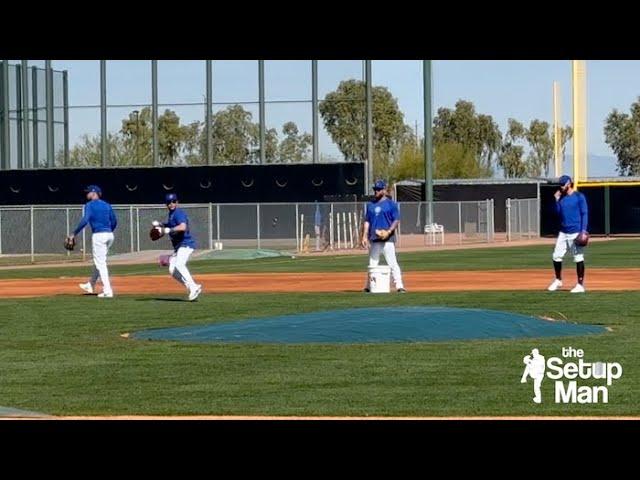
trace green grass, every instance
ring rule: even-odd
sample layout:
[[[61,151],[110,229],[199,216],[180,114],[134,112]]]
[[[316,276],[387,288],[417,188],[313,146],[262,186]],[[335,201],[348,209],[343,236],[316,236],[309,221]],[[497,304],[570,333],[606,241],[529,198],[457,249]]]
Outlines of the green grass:
[[[398,254],[400,264],[404,271],[437,270],[484,270],[507,269],[550,268],[552,245],[536,245],[532,246],[481,248],[458,250],[407,252]],[[203,260],[190,262],[189,267],[192,273],[289,272],[333,272],[362,271],[367,262],[366,251],[359,255],[325,256],[287,258],[281,257],[242,261],[234,260]],[[606,242],[595,242],[587,248],[586,259],[588,267],[627,267],[640,266],[640,242],[636,240],[617,240]],[[0,270],[0,279],[29,278],[55,278],[63,276],[80,276],[87,275],[89,266],[66,266],[45,268]],[[167,272],[155,263],[136,265],[115,265],[110,267],[110,272],[115,275],[158,274],[163,275]]]
[[[76,255],[68,256],[65,254],[39,254],[35,256],[35,264],[43,264],[56,262],[73,263],[82,261],[81,255]],[[31,255],[0,255],[0,266],[11,266],[32,265],[31,259]]]
[[[405,295],[319,294],[205,294],[195,303],[163,301],[167,297],[125,296],[102,302],[93,297],[71,296],[0,301],[0,406],[57,414],[248,414],[308,415],[637,415],[640,411],[640,356],[636,353],[640,338],[640,292],[591,292],[577,298],[566,292],[460,292],[443,294],[409,293]],[[192,325],[281,314],[373,305],[444,305],[460,307],[480,307],[537,315],[556,315],[559,311],[575,322],[608,325],[614,330],[606,334],[573,338],[362,345],[225,345],[125,340],[119,334],[154,327]],[[519,384],[523,369],[522,357],[536,346],[546,355],[558,355],[562,345],[585,349],[586,360],[620,361],[625,374],[610,387],[609,405],[556,405],[551,401],[553,384],[548,378],[543,384],[544,404],[533,405],[531,383]]]

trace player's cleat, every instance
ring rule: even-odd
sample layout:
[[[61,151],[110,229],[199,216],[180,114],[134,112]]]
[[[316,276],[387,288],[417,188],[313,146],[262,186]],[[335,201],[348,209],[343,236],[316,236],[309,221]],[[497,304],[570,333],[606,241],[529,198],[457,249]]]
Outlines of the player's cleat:
[[[81,284],[78,285],[80,289],[89,294],[93,294],[93,288],[90,282],[85,283]]]
[[[113,296],[114,296],[112,292],[108,293],[102,292],[104,293],[97,294],[98,298],[113,298]]]
[[[195,285],[194,289],[190,290],[188,299],[190,300],[188,301],[193,301],[199,296],[202,291],[202,285]]]
[[[583,285],[578,283],[570,292],[573,293],[585,293],[585,289]]]
[[[397,293],[406,293],[406,289],[404,288],[399,288],[398,290],[397,288]]]
[[[560,280],[556,279],[549,285],[548,290],[549,291],[555,291],[559,288],[562,287],[562,281]]]
[[[363,291],[365,293],[370,293],[370,289],[368,288],[364,288]]]

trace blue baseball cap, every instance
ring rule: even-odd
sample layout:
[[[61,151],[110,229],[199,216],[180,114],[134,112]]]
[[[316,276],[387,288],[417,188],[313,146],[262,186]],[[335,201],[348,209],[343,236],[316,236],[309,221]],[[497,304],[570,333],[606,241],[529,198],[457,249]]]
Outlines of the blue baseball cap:
[[[178,200],[177,195],[174,193],[169,193],[165,195],[165,204],[169,204]]]
[[[95,185],[90,185],[85,188],[85,193],[94,192],[99,194],[100,196],[102,193],[101,189],[99,186]]]
[[[559,182],[560,185],[563,186],[567,184],[567,182],[572,182],[572,181],[571,177],[567,175],[564,175],[560,177]]]
[[[387,186],[384,180],[377,180],[373,186],[373,190],[381,190],[386,189]]]

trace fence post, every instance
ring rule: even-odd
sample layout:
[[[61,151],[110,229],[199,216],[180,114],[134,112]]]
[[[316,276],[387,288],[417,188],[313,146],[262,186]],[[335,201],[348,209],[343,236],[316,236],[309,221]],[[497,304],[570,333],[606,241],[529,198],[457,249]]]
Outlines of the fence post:
[[[401,246],[401,230],[400,232],[401,227],[401,223],[399,223],[396,229],[396,231],[397,247],[400,248]],[[400,202],[397,202],[398,208],[398,212],[401,219],[402,217],[401,210],[401,206]],[[397,198],[397,196],[393,198]]]
[[[329,221],[329,226],[330,244],[330,248],[333,252],[334,248],[334,230],[333,209],[333,203],[330,204]]]
[[[461,218],[462,220],[461,209],[461,201],[459,201],[458,204],[458,211],[459,239],[459,243],[462,244],[463,242],[463,232]]]
[[[139,207],[136,207],[136,246],[137,250],[135,251],[140,252],[140,235],[139,214]]]
[[[256,202],[256,218],[257,238],[257,248],[259,249],[261,248],[260,229],[260,204]]]
[[[531,219],[532,221],[531,214],[531,204],[532,204],[531,200],[528,200],[527,203],[528,209],[527,207],[528,215],[528,230],[527,238],[531,239],[532,237],[532,230]]]
[[[134,251],[134,233],[133,212],[133,207],[134,206],[130,205],[130,250],[132,254]]]
[[[208,230],[209,250],[213,250],[213,241],[212,220],[212,204],[213,203],[209,202],[208,211]]]
[[[83,245],[82,252],[82,260],[85,261],[86,259],[86,228],[83,228],[82,233],[82,241]],[[82,211],[82,217],[84,217],[85,213],[85,207],[83,204]]]
[[[495,243],[495,202],[493,198],[491,200],[491,209],[490,213],[491,223],[491,241]]]
[[[517,201],[518,211],[518,228],[519,238],[522,239],[522,218],[521,205],[521,201]]]
[[[299,205],[296,201],[295,208],[295,215],[296,235],[296,249],[298,252],[300,248],[299,235]]]
[[[34,207],[32,204],[30,207],[30,240],[31,246],[30,250],[31,256],[31,263],[35,263],[34,246]]]
[[[220,204],[216,204],[216,217],[217,237],[217,241],[220,242],[221,235],[220,230]]]
[[[69,236],[69,231],[70,227],[69,222],[69,209],[68,207],[65,209],[66,213],[66,236]],[[68,249],[66,252],[67,257],[68,255],[69,257],[71,253]],[[0,252],[1,254],[1,250],[0,248]]]
[[[506,228],[507,226],[507,241],[511,241],[512,237],[511,228],[511,199],[507,197],[506,204],[506,213],[507,217],[506,219],[507,223]]]
[[[487,232],[486,237],[487,235],[487,243],[490,243],[491,239],[490,234],[490,220],[489,218],[490,200],[488,199],[485,200],[486,212],[486,216],[485,220]]]
[[[605,237],[609,237],[611,232],[610,209],[610,187],[607,185],[605,185],[604,190],[604,215],[605,219],[604,223],[605,231]]]
[[[540,199],[539,195],[536,201],[536,216],[537,222],[536,220],[537,235],[538,239],[540,236],[540,223],[541,219],[540,210],[541,206],[540,203]]]
[[[489,200],[489,209],[487,213],[487,224],[488,222],[487,229],[491,232],[489,235],[489,241],[492,242],[494,241],[494,231],[495,229],[493,223],[493,211],[494,207],[493,202],[493,198]]]
[[[348,249],[347,237],[347,233],[346,216],[346,212],[342,211],[342,217],[343,237],[343,241],[344,249]]]

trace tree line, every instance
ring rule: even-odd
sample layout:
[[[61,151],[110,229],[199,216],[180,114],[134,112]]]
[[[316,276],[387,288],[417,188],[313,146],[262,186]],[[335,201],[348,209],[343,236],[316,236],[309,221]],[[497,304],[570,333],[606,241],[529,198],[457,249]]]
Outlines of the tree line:
[[[503,134],[491,115],[477,113],[473,102],[459,100],[453,109],[439,108],[433,122],[434,178],[480,178],[493,176],[499,167],[507,178],[548,175],[553,161],[553,127],[547,122],[533,119],[527,127],[515,119],[509,119],[507,131]],[[397,101],[386,87],[376,86],[372,88],[373,160],[374,175],[392,180],[424,178],[424,139],[406,123]],[[341,153],[345,162],[361,162],[367,158],[366,105],[366,84],[358,80],[344,80],[319,103],[318,110],[325,129]],[[231,105],[212,115],[210,134],[214,164],[223,165],[260,163],[260,129],[252,114],[241,105]],[[158,156],[160,165],[206,165],[207,133],[204,122],[198,121],[183,125],[174,110],[166,109],[158,117]],[[107,136],[110,165],[152,165],[152,108],[146,107],[138,111],[132,111],[122,122],[120,130]],[[265,131],[265,159],[267,163],[299,163],[311,161],[312,135],[299,129],[295,122],[288,121],[280,129],[270,128]],[[100,136],[85,135],[69,152],[69,166],[101,166]],[[561,128],[562,154],[572,134],[571,127]],[[623,116],[617,122],[629,121]]]

